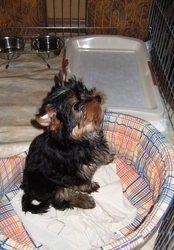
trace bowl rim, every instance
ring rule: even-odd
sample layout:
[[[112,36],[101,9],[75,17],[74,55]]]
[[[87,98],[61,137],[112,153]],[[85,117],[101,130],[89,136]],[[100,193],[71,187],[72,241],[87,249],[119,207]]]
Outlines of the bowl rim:
[[[64,46],[64,42],[62,38],[55,36],[51,35],[47,35],[43,36],[40,35],[36,37],[31,39],[31,48],[37,51],[43,52],[47,52],[47,53],[56,51],[61,50]],[[45,50],[41,49],[35,44],[37,40],[42,39],[44,39],[45,38],[52,39],[50,38],[57,39],[54,41],[60,41],[60,43],[59,47],[58,47],[55,49],[51,49]]]
[[[1,49],[0,47],[0,54],[7,54],[16,53],[18,51],[23,51],[25,46],[25,39],[21,38],[23,37],[17,36],[0,36],[0,44],[1,42],[1,41],[9,39],[15,39],[16,41],[19,40],[23,43],[20,44],[20,48],[17,48],[17,47],[12,51],[10,51],[11,48],[9,47],[5,49]],[[7,51],[4,51],[5,50]]]

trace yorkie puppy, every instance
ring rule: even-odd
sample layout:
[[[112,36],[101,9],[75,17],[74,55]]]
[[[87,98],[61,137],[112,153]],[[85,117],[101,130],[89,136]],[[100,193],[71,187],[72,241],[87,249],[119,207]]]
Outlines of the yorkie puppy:
[[[21,188],[25,191],[22,200],[22,210],[26,212],[29,211],[32,213],[46,213],[51,205],[56,209],[62,210],[75,207],[86,209],[91,209],[95,207],[95,202],[90,193],[95,192],[99,189],[99,184],[91,180],[94,174],[101,165],[105,165],[113,161],[114,155],[110,153],[108,145],[102,129],[102,125],[105,109],[105,94],[95,89],[87,89],[81,80],[77,80],[75,77],[65,81],[58,79],[57,84],[46,97],[40,110],[40,114],[36,116],[36,121],[43,126],[47,126],[47,130],[33,140],[30,146],[26,161]],[[38,204],[32,202],[35,200],[38,201]]]

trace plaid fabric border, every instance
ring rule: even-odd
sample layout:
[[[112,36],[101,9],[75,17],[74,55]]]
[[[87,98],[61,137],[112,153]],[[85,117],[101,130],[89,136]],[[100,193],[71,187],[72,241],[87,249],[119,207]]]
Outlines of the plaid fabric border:
[[[26,152],[25,152],[18,155],[8,158],[1,158],[0,161],[0,198],[5,194],[11,190],[16,184],[20,183],[22,176],[24,165],[25,164]]]
[[[15,186],[10,192],[3,196],[3,197],[0,201],[0,219],[1,217],[0,226],[0,249],[11,249],[9,250],[16,249],[21,249],[32,250],[36,249],[45,250],[48,248],[42,246],[41,244],[34,241],[32,239],[28,234],[23,225],[20,219],[17,215],[12,206],[10,202],[12,198],[16,195],[19,190],[19,185]]]
[[[119,113],[107,112],[105,118],[103,126],[112,151],[116,152],[117,175],[122,179],[123,190],[125,195],[133,205],[137,207],[137,216],[132,224],[121,230],[124,237],[110,244],[103,246],[97,249],[104,250],[114,250],[121,249],[123,250],[134,249],[144,244],[156,229],[164,217],[170,206],[174,197],[174,152],[171,146],[161,134],[151,125],[147,122],[135,117]],[[0,222],[2,233],[0,236],[0,243],[3,249],[44,249],[44,247],[32,241],[27,233],[24,229],[19,219],[13,210],[10,204],[10,200],[15,194],[18,188],[14,188],[11,192],[5,195],[1,201],[1,205],[0,212],[2,213],[3,223]],[[3,175],[3,194],[12,189],[12,186],[20,182],[21,175],[26,153],[22,153],[23,160],[16,161],[17,158],[3,159],[0,160],[1,166],[8,169],[10,159],[10,168],[16,169],[14,176],[9,174],[7,178]],[[10,172],[4,169],[2,173]]]
[[[125,249],[123,250],[133,249],[144,244],[157,228],[169,209],[174,199],[174,153],[173,149],[163,135],[147,122],[139,118],[119,113],[107,112],[105,117],[105,121],[103,127],[108,137],[112,150],[116,150],[116,157],[126,162],[128,167],[133,168],[139,176],[136,180],[135,182],[131,182],[130,187],[128,184],[129,178],[131,178],[130,171],[128,171],[127,178],[121,178],[123,186],[130,189],[130,194],[136,193],[136,183],[138,178],[142,178],[149,186],[152,193],[152,202],[150,205],[150,200],[148,201],[150,210],[145,214],[143,222],[140,220],[137,225],[137,217],[141,216],[141,214],[137,216],[133,224],[122,230],[126,236],[110,244],[99,248],[101,250],[110,250]],[[118,175],[126,170],[123,168],[118,168]],[[150,194],[148,191],[144,198],[148,198]],[[128,198],[133,202],[131,195],[128,194]],[[134,228],[137,228],[133,231],[130,231]]]

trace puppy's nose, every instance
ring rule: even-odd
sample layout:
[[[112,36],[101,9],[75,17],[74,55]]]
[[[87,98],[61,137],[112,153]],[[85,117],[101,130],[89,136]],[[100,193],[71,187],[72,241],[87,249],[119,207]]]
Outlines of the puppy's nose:
[[[96,96],[95,99],[96,102],[101,103],[101,97],[100,96]]]

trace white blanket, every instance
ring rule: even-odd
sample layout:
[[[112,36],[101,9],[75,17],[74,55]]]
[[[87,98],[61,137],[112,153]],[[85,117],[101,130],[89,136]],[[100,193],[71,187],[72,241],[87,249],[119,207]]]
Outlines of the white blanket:
[[[136,213],[136,208],[134,208],[124,196],[122,190],[121,182],[116,173],[115,164],[108,164],[110,165],[102,166],[96,173],[93,179],[100,184],[100,188],[98,192],[92,194],[96,202],[96,207],[93,209],[85,210],[76,208],[72,210],[58,211],[53,208],[52,207],[48,213],[41,215],[32,214],[28,212],[25,214],[21,209],[21,197],[23,193],[22,190],[13,198],[12,203],[14,209],[22,221],[29,234],[36,240],[47,246],[51,250],[55,250],[59,249],[64,250],[89,250],[109,243],[117,239],[117,235],[116,232],[120,229],[130,224],[134,220]]]

